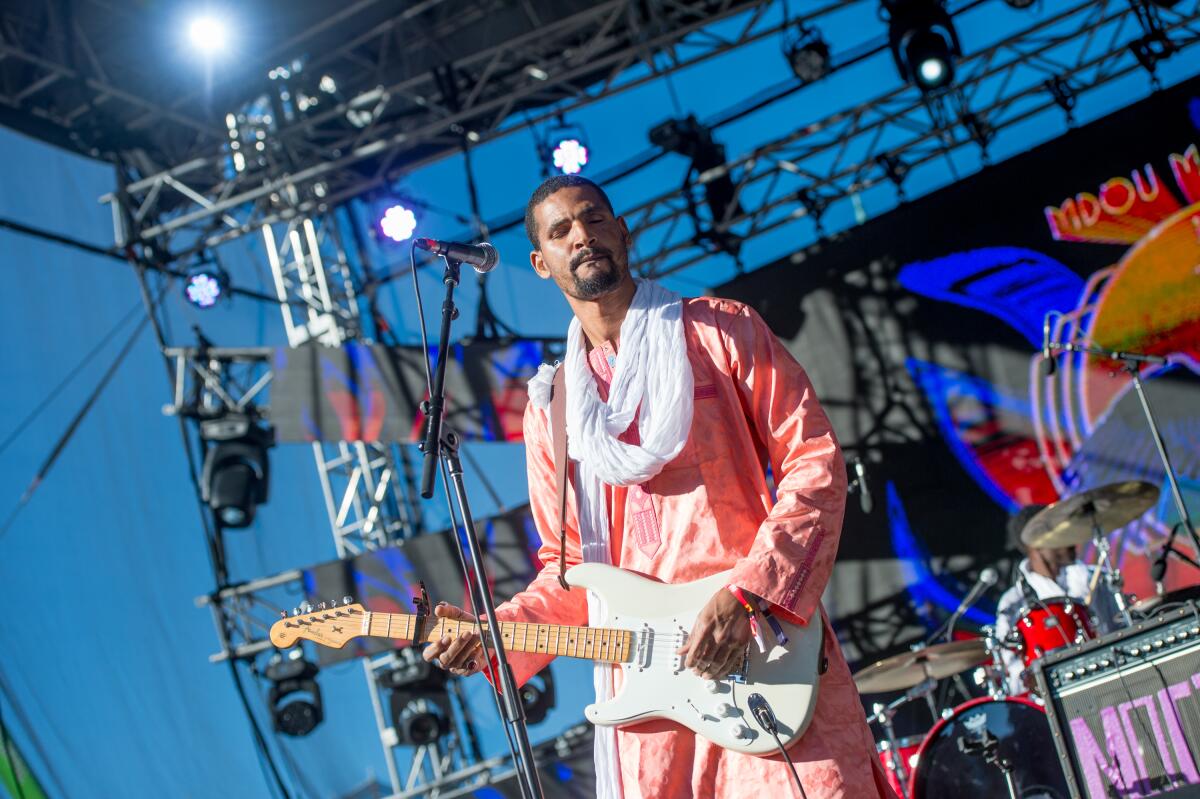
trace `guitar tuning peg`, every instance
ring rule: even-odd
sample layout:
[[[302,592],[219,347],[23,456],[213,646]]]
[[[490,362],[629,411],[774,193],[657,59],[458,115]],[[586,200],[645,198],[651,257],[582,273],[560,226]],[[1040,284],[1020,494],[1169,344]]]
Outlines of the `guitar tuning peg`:
[[[292,610],[292,616],[296,616],[300,615],[300,608],[295,606]]]
[[[322,601],[323,602],[320,602],[318,606],[318,610],[325,610],[326,608],[326,602]]]
[[[288,615],[286,610],[281,610],[280,613],[280,617],[285,619],[289,616]]]
[[[352,603],[352,599],[353,598],[348,595],[344,596],[342,601],[344,605],[348,605]]]

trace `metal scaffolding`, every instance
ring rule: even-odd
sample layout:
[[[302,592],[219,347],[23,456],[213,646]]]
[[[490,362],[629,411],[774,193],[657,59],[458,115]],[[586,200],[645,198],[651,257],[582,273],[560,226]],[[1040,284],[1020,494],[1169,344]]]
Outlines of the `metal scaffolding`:
[[[958,76],[952,91],[933,97],[907,86],[885,91],[869,100],[804,125],[696,177],[697,186],[722,177],[732,177],[736,198],[723,218],[696,215],[697,202],[689,202],[688,187],[667,191],[625,212],[637,240],[633,265],[643,276],[662,277],[727,253],[713,241],[746,241],[807,218],[820,229],[820,216],[834,203],[852,201],[874,185],[892,183],[901,191],[904,173],[971,147],[986,149],[996,133],[1057,107],[1069,113],[1053,90],[1056,80],[1077,98],[1144,68],[1132,50],[1147,34],[1138,4],[1122,0],[1090,0],[1055,6],[1055,13],[987,48],[967,53],[957,67]],[[1175,57],[1186,57],[1200,40],[1198,9],[1185,4],[1161,12],[1161,28],[1177,50]]]
[[[678,2],[607,0],[536,28],[512,39],[473,51],[448,67],[411,75],[393,84],[375,86],[356,100],[332,104],[270,129],[267,163],[260,169],[231,170],[230,142],[201,148],[167,169],[149,173],[101,199],[128,207],[136,219],[162,219],[129,232],[130,240],[160,240],[172,259],[250,233],[267,224],[318,213],[391,182],[399,176],[461,150],[464,141],[472,146],[540,125],[582,107],[781,32],[785,23],[766,13],[769,4],[760,0],[682,0]],[[376,103],[388,108],[343,132],[319,134],[322,124]],[[359,48],[373,52],[371,38],[344,43],[306,68],[319,69],[326,60],[349,56]],[[839,9],[841,3],[828,2],[790,24],[812,21]],[[709,26],[729,18],[736,23],[729,35],[716,35]],[[359,70],[371,75],[385,68],[377,63],[359,63]],[[395,35],[387,25],[370,36]]]

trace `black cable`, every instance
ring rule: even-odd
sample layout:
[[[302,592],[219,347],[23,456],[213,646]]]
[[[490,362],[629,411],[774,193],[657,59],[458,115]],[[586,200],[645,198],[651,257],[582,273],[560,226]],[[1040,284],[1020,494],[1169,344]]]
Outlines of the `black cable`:
[[[47,751],[38,738],[34,727],[15,699],[14,692],[4,674],[0,670],[0,701],[7,700],[17,721],[21,726],[34,754],[40,761],[43,777],[54,786],[60,796],[67,796],[64,784],[54,769]],[[46,786],[40,786],[44,791]]]
[[[797,770],[778,734],[778,726],[773,712],[762,695],[754,692],[748,699],[748,703],[752,714],[761,728],[771,734],[782,756],[788,765],[795,780],[802,799],[808,798]]]
[[[219,539],[219,527],[214,532],[206,503],[203,499],[200,480],[185,421],[182,415],[176,415],[183,443],[188,469],[209,549],[210,562],[218,587],[214,594],[219,597],[219,591],[226,586],[227,578],[222,548]],[[250,725],[259,752],[266,762],[275,785],[284,799],[291,799],[263,733],[253,712],[233,658],[228,659],[236,691]],[[167,370],[168,384],[174,389],[170,359],[166,354],[167,344],[156,314],[156,304],[151,298],[146,275],[148,265],[134,253],[132,247],[128,247],[125,252],[129,262],[133,267],[146,310]],[[224,613],[218,600],[217,606],[223,620]]]
[[[0,455],[4,452],[29,426],[79,373],[112,339],[120,329],[126,325],[141,308],[142,304],[139,300],[99,341],[94,348],[69,370],[67,374],[35,407],[28,415],[15,425],[10,433],[0,445]]]
[[[11,738],[4,720],[3,713],[3,701],[0,701],[0,738],[3,742],[4,755],[8,763],[13,776],[13,781],[16,791],[16,795],[15,799],[25,799],[25,796],[12,748]]]
[[[122,347],[116,357],[103,374],[99,382],[69,423],[66,429],[59,438],[8,516],[0,530],[0,538],[4,537],[11,528],[20,512],[30,501],[69,442],[133,347],[149,320],[148,318],[142,320]],[[159,300],[163,297],[160,291]]]
[[[432,369],[430,363],[423,306],[417,274],[415,255],[415,241],[410,247],[410,269],[413,281],[422,345],[422,362],[425,368],[428,394],[432,397]],[[501,702],[499,685],[492,685],[492,694],[515,768],[518,761],[518,748]],[[485,663],[490,666],[492,658],[489,648],[489,637],[482,632],[483,613],[475,591],[467,590],[470,599]],[[450,497],[448,468],[444,459],[439,459],[445,498],[448,510],[451,535],[458,536],[459,522]],[[461,542],[456,541],[454,548],[463,578],[469,588],[471,577]],[[473,535],[475,531],[466,531],[463,523],[464,534]],[[439,353],[439,357],[446,357],[446,353]],[[475,564],[481,569],[483,564]]]
[[[5,218],[0,218],[0,228],[5,228],[15,232],[74,248],[88,253],[105,257],[125,263],[127,259],[115,249],[106,249],[42,229],[27,225]],[[236,294],[260,301],[279,304],[278,297],[230,285],[227,290],[232,294]],[[155,264],[142,264],[145,269],[180,278],[186,277],[186,272]]]

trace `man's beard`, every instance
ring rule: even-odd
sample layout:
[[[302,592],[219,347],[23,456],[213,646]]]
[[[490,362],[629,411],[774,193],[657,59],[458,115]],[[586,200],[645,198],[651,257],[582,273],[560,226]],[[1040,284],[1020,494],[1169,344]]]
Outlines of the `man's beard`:
[[[601,271],[597,270],[590,276],[581,278],[577,275],[573,275],[574,287],[574,295],[577,299],[586,300],[594,299],[609,292],[618,286],[621,282],[619,273],[615,267]]]
[[[573,265],[572,270],[573,289],[572,294],[576,299],[585,300],[595,299],[617,288],[621,283],[621,271],[612,253],[604,252],[608,265],[607,269],[598,268],[604,261],[596,260],[591,262],[595,268],[589,277],[580,277],[576,271],[582,265]],[[591,252],[583,256],[591,258]]]

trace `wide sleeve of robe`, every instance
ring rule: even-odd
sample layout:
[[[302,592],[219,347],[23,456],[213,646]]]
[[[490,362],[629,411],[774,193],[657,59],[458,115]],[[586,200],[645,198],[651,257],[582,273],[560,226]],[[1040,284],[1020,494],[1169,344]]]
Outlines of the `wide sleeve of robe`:
[[[750,551],[736,563],[730,582],[763,598],[805,624],[818,612],[820,597],[832,571],[838,547],[846,499],[847,483],[844,461],[828,419],[820,405],[808,376],[754,310],[741,305],[738,313],[725,316],[724,342],[729,361],[728,365],[746,415],[751,422],[775,478],[776,502],[758,529]]]

